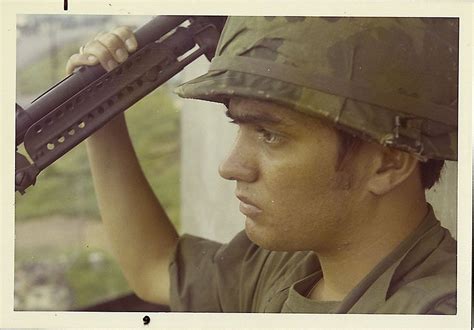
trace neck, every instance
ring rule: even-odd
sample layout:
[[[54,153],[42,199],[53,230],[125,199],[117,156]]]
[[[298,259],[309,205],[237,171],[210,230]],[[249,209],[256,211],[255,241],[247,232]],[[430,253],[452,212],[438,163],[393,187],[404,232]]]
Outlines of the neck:
[[[316,284],[310,295],[311,299],[326,301],[340,301],[380,262],[389,254],[406,238],[416,229],[426,215],[428,209],[423,193],[409,198],[402,192],[400,198],[377,198],[370,202],[363,210],[371,210],[370,214],[363,212],[351,219],[344,233],[344,238],[339,240],[341,244],[330,250],[324,251],[315,251],[319,258],[324,278]]]

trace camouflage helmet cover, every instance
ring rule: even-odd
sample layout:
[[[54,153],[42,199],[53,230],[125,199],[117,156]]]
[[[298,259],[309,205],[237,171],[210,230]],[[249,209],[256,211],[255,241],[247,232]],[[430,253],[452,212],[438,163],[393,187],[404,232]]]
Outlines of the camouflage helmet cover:
[[[275,17],[230,17],[226,23],[208,73],[180,86],[176,92],[184,97],[227,103],[232,96],[241,96],[274,102],[319,118],[324,118],[335,124],[338,128],[363,138],[414,153],[422,160],[430,158],[456,160],[457,156],[457,99],[458,77],[458,19],[435,18]]]

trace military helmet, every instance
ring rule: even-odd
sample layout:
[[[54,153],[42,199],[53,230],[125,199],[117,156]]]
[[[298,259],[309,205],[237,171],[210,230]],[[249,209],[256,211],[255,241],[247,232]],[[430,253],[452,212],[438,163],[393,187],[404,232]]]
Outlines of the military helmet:
[[[450,18],[414,18],[322,17],[230,17],[226,23],[208,73],[178,87],[177,92],[180,96],[225,103],[234,95],[278,103],[297,111],[327,120],[340,129],[362,138],[413,153],[421,160],[434,159],[457,160],[457,101],[458,79],[458,20]]]

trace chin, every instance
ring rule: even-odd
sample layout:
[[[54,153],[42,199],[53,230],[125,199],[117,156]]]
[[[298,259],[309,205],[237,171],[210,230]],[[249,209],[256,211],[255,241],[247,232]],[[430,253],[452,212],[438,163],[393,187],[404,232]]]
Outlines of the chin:
[[[297,251],[301,251],[302,249],[295,246],[299,240],[288,241],[288,236],[283,233],[277,233],[271,230],[266,229],[262,228],[258,228],[252,220],[247,219],[245,229],[247,236],[253,243],[264,249],[272,251],[283,251],[288,252]]]

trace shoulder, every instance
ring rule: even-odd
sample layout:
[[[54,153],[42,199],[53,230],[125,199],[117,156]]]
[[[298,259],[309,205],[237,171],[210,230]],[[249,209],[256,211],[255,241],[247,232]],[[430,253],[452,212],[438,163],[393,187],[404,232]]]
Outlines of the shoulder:
[[[456,297],[457,293],[456,284],[456,274],[436,274],[438,275],[429,276],[415,280],[404,285],[388,299],[381,312],[390,310],[391,313],[418,314],[456,314]]]
[[[395,273],[396,283],[392,283],[392,288],[389,290],[387,303],[405,312],[419,314],[456,314],[457,272],[457,263],[456,242],[450,235],[448,231],[443,228],[442,230],[443,236],[434,247],[428,240],[417,246],[404,259]]]

